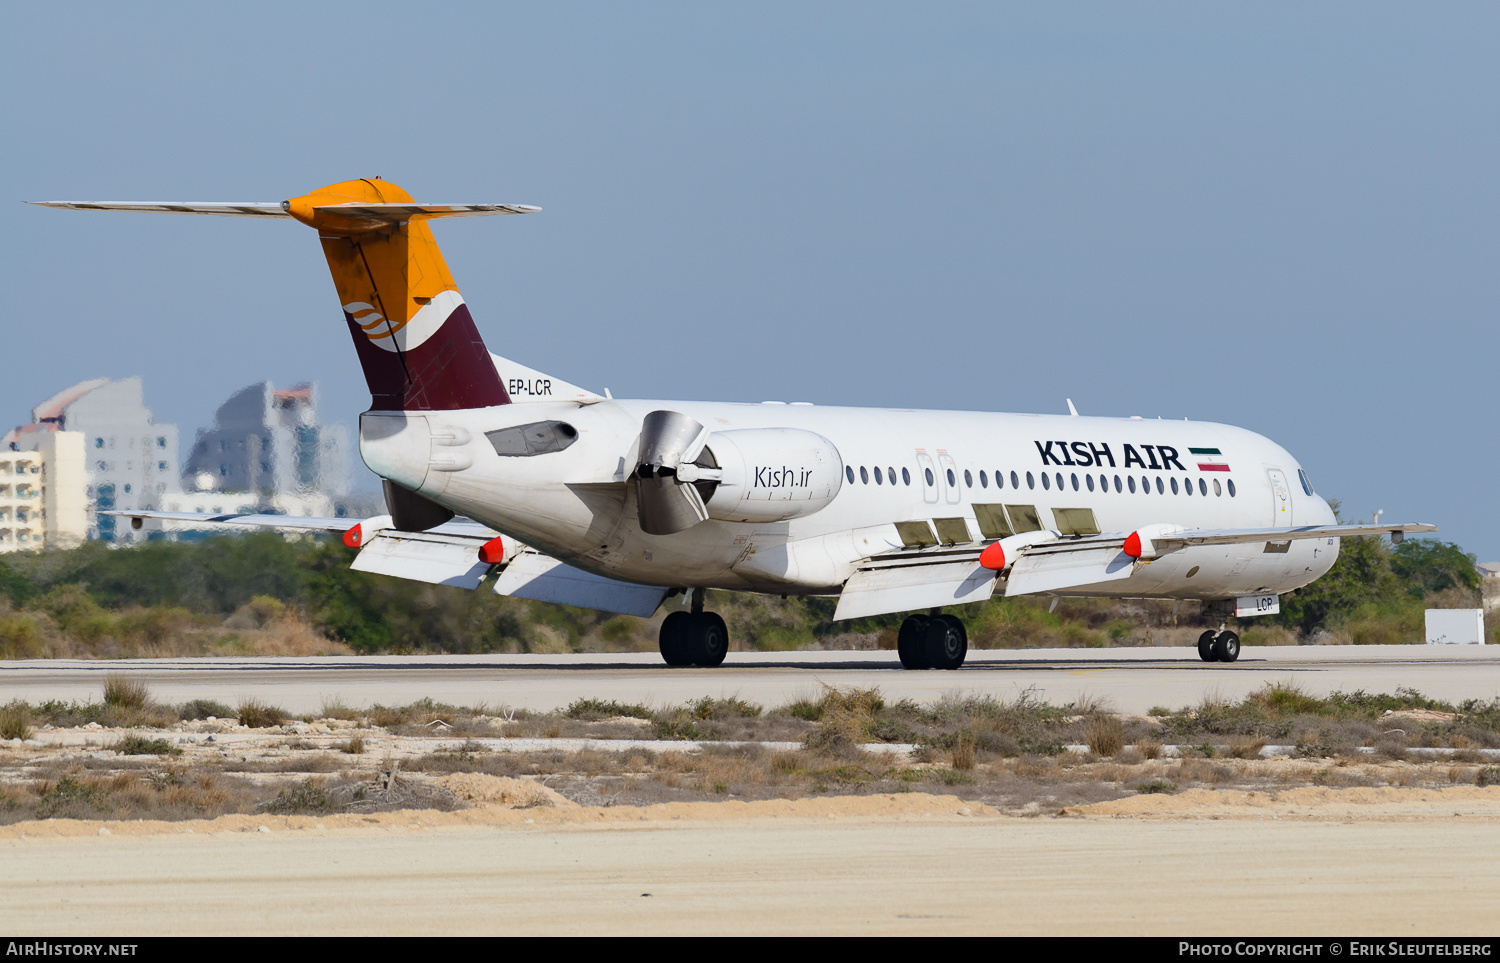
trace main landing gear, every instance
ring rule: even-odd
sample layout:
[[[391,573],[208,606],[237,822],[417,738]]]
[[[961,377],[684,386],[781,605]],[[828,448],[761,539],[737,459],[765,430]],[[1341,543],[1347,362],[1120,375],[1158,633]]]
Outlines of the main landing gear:
[[[1227,630],[1221,622],[1220,629],[1205,631],[1199,638],[1197,647],[1201,659],[1206,662],[1216,661],[1230,663],[1236,661],[1240,653],[1240,640],[1236,633]]]
[[[935,609],[928,615],[911,615],[901,623],[898,635],[898,654],[905,669],[957,669],[963,664],[967,651],[967,635],[963,623],[955,616],[943,614]]]
[[[669,666],[691,666],[714,667],[723,663],[728,647],[728,635],[726,623],[718,614],[703,611],[704,589],[693,589],[690,612],[679,611],[669,614],[662,623],[659,636],[659,647],[663,658]]]

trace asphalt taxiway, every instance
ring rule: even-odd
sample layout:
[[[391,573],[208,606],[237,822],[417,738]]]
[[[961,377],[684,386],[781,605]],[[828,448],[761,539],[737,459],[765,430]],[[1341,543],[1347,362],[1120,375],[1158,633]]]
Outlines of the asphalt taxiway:
[[[1236,664],[1203,663],[1190,648],[972,650],[964,667],[956,671],[903,671],[892,651],[734,653],[715,669],[666,668],[655,653],[370,656],[366,657],[137,659],[125,660],[19,660],[0,663],[0,704],[18,698],[34,704],[50,700],[98,701],[105,675],[118,672],[146,682],[157,700],[175,704],[202,697],[231,705],[253,696],[303,716],[335,700],[349,706],[402,705],[424,698],[457,705],[547,711],[586,697],[662,706],[709,696],[733,696],[769,707],[820,693],[823,686],[878,688],[886,698],[928,701],[961,692],[1014,700],[1024,692],[1057,705],[1085,696],[1105,700],[1115,711],[1141,713],[1153,707],[1181,708],[1210,698],[1236,700],[1270,683],[1292,684],[1315,696],[1340,691],[1392,692],[1403,687],[1451,702],[1500,697],[1500,647],[1414,646],[1302,646],[1245,648]]]

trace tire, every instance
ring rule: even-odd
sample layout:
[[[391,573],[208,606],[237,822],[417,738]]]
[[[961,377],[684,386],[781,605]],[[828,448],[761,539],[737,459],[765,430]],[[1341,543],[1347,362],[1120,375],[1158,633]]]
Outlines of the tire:
[[[1238,660],[1241,646],[1239,638],[1236,633],[1227,630],[1220,634],[1215,643],[1215,654],[1220,662],[1231,663]]]
[[[692,627],[691,637],[693,641],[691,648],[690,659],[692,664],[707,667],[715,667],[722,664],[727,654],[729,636],[725,622],[717,613],[705,612],[695,617],[696,624]]]
[[[958,617],[948,614],[943,614],[939,617],[958,633],[960,640],[956,663],[950,666],[953,670],[961,667],[966,658],[968,645],[966,628],[963,623]]]
[[[927,616],[913,615],[903,620],[898,633],[898,654],[903,668],[913,670],[929,668],[925,654],[924,635],[928,622]]]
[[[956,626],[946,618],[941,616],[930,620],[923,635],[927,663],[931,668],[949,670],[956,669],[961,666],[966,654],[967,645],[962,626]]]
[[[659,634],[659,651],[668,666],[682,666],[688,664],[686,646],[693,617],[689,612],[677,611],[669,614],[662,623]]]
[[[1206,662],[1217,661],[1217,653],[1215,643],[1217,632],[1210,630],[1201,634],[1198,640],[1197,647],[1200,658]]]

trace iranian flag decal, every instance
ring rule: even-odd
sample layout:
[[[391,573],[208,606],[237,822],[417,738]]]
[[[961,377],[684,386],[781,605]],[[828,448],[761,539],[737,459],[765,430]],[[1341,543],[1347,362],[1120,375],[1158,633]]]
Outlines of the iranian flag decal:
[[[1197,466],[1200,471],[1217,472],[1230,472],[1230,467],[1222,460],[1222,452],[1217,448],[1203,448],[1189,447],[1189,453],[1197,457]]]

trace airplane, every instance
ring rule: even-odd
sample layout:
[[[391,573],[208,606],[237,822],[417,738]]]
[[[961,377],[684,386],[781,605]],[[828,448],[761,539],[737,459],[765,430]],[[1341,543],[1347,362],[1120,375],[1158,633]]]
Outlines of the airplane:
[[[730,648],[725,620],[703,607],[706,589],[837,597],[835,621],[908,611],[898,632],[898,658],[906,669],[958,669],[969,648],[964,623],[943,608],[1021,595],[1199,600],[1219,625],[1197,640],[1202,661],[1235,662],[1241,645],[1227,620],[1277,613],[1281,596],[1313,582],[1335,564],[1341,538],[1437,531],[1429,524],[1341,525],[1295,457],[1266,437],[1224,424],[1124,417],[1061,415],[851,408],[780,402],[730,403],[612,399],[489,352],[427,223],[438,218],[535,213],[539,208],[510,204],[421,204],[391,182],[371,177],[333,184],[282,202],[29,202],[56,208],[292,219],[317,231],[372,399],[359,421],[359,450],[366,465],[381,478],[389,514],[359,520],[121,510],[137,529],[147,520],[329,532],[357,550],[354,569],[476,590],[492,573],[497,594],[645,617],[679,595],[686,604],[660,624],[659,650],[668,666],[718,666]]]

